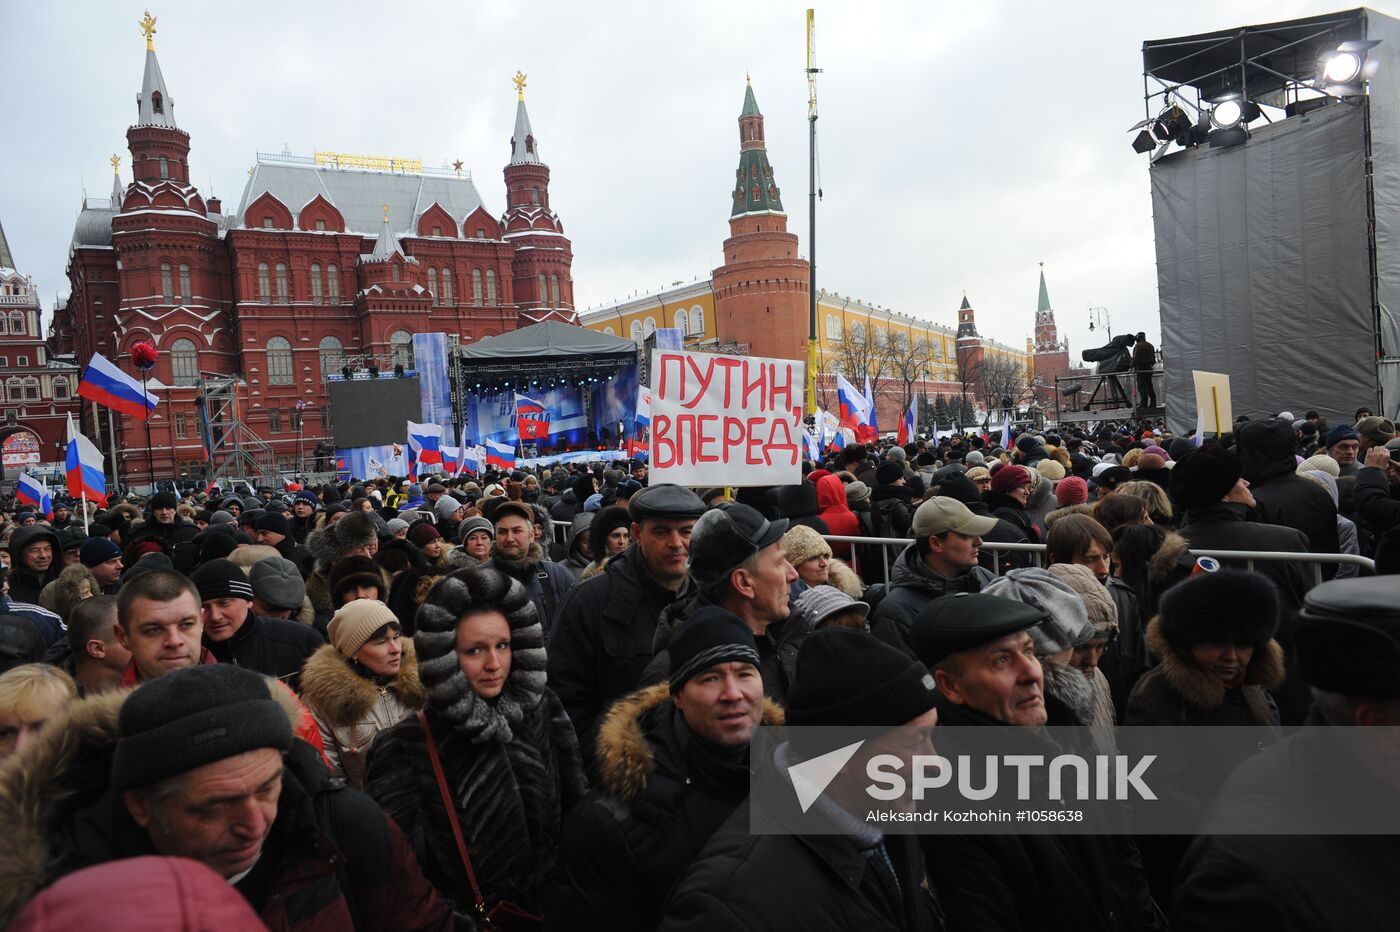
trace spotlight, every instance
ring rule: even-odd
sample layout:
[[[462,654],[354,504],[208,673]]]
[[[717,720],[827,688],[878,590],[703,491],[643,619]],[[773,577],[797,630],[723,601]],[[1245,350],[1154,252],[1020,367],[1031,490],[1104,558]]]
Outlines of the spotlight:
[[[1243,100],[1237,95],[1215,101],[1210,113],[1210,125],[1216,129],[1229,129],[1243,124],[1247,124],[1260,116],[1260,109],[1254,102]]]
[[[1362,57],[1355,52],[1347,51],[1343,52],[1339,51],[1328,60],[1324,70],[1324,78],[1330,84],[1348,84],[1355,80],[1360,74],[1362,66]]]
[[[1156,140],[1154,140],[1153,135],[1146,130],[1141,130],[1132,143],[1133,150],[1139,154],[1152,151],[1157,145]]]

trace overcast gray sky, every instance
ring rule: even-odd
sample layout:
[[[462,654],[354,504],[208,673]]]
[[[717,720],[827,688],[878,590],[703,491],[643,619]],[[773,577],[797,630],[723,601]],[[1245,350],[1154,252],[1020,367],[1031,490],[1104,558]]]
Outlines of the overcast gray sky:
[[[575,294],[581,308],[707,273],[720,262],[738,150],[737,123],[747,71],[766,119],[768,149],[790,222],[807,254],[807,147],[804,2],[562,2],[225,2],[158,4],[156,47],[181,127],[192,135],[191,176],[197,187],[235,208],[255,152],[331,150],[422,158],[430,166],[462,159],[492,213],[505,209],[502,182],[515,101],[510,75],[528,72],[527,102],[542,157],[552,168],[551,199],[573,243]],[[1041,260],[1060,327],[1075,352],[1104,341],[1087,332],[1089,306],[1108,307],[1114,332],[1158,328],[1147,158],[1133,153],[1126,128],[1142,117],[1141,41],[1328,12],[1345,4],[1274,0],[1033,3],[978,0],[958,4],[866,1],[817,5],[820,121],[819,286],[949,325],[965,289],[984,335],[1021,346],[1032,328]],[[68,288],[63,269],[82,190],[105,198],[111,187],[110,154],[123,154],[123,179],[130,180],[124,133],[134,118],[143,65],[140,2],[31,3],[3,0],[7,40],[0,70],[7,101],[5,170],[0,173],[0,217],[19,267],[34,276],[47,307]],[[1371,4],[1396,16],[1395,3]]]

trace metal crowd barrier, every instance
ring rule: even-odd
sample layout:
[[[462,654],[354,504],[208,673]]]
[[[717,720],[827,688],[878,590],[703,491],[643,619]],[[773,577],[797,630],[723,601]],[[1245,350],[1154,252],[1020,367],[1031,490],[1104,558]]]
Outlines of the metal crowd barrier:
[[[1272,562],[1279,563],[1298,563],[1309,567],[1314,585],[1322,583],[1322,566],[1330,564],[1355,565],[1374,572],[1375,564],[1371,558],[1358,555],[1252,551],[1231,551],[1190,548],[1190,553],[1199,556],[1207,556],[1223,561],[1244,562],[1248,570],[1253,570],[1256,563]],[[826,541],[880,546],[883,565],[883,578],[889,580],[891,548],[897,548],[896,554],[914,543],[909,538],[884,538],[824,535]],[[1046,545],[1040,544],[983,541],[981,550],[993,552],[1021,552],[1034,554],[1034,565],[1043,567]],[[852,568],[859,572],[856,550],[852,549]],[[993,561],[991,572],[998,576],[997,561]]]

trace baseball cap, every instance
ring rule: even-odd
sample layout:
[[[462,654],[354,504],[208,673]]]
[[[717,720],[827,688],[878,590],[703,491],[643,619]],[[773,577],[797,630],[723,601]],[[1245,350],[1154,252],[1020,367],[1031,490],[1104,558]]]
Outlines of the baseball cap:
[[[923,538],[951,531],[968,536],[980,536],[990,533],[998,524],[996,517],[975,515],[964,503],[949,497],[937,496],[922,503],[915,512],[911,526],[916,537]]]

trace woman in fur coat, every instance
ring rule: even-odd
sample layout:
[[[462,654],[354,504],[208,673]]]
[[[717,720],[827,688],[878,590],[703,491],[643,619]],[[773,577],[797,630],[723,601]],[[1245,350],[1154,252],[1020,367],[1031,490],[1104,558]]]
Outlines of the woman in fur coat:
[[[301,675],[302,699],[316,719],[333,775],[357,787],[364,787],[366,755],[377,734],[422,709],[426,696],[419,677],[412,641],[401,639],[401,627],[394,613],[383,603],[370,599],[355,599],[336,611],[328,627],[330,643],[319,648],[307,661]]]
[[[427,878],[468,927],[475,927],[473,895],[425,743],[431,739],[439,754],[450,796],[487,909],[504,900],[538,914],[544,890],[552,875],[562,820],[587,791],[574,729],[558,698],[546,687],[544,638],[535,607],[522,584],[491,566],[457,570],[433,586],[418,613],[414,642],[427,695],[426,726],[416,715],[382,732],[370,751],[365,789],[403,829]]]

